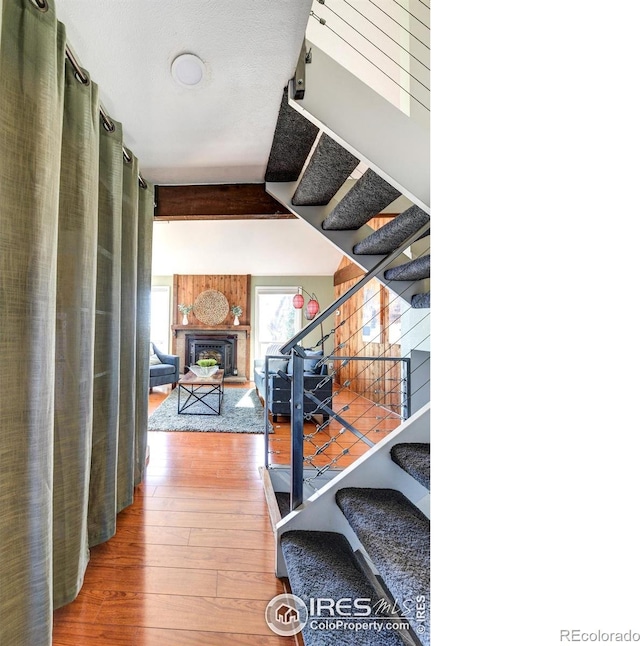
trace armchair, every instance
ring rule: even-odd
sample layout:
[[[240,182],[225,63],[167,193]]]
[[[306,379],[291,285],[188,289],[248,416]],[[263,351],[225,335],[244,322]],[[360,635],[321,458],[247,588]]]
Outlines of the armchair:
[[[150,377],[149,388],[165,384],[172,384],[173,389],[179,379],[179,356],[162,353],[152,342],[151,344],[151,355],[155,355],[160,363],[150,362]]]
[[[265,375],[265,359],[258,359],[254,360],[254,381],[258,395],[263,403],[272,414],[274,423],[280,415],[289,417],[291,409],[291,383],[288,379],[277,374],[279,370],[291,375],[289,367],[289,357],[277,354],[278,345],[269,347],[266,354],[269,358],[269,375]],[[313,391],[315,396],[330,408],[332,407],[332,393],[333,377],[328,375],[328,368],[326,364],[317,365],[322,357],[322,353],[307,353],[308,359],[305,359],[304,386],[305,390]],[[303,409],[306,414],[316,413],[317,406],[312,400],[305,396]],[[317,415],[321,415],[324,422],[330,417],[325,411],[318,411]],[[269,401],[265,400],[266,386],[268,380]]]

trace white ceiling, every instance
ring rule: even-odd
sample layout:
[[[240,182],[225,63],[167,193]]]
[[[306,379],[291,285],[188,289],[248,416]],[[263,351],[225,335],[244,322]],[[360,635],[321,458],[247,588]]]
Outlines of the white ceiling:
[[[125,141],[138,157],[143,175],[152,182],[165,184],[259,182],[263,180],[282,93],[295,68],[308,20],[311,0],[279,0],[273,3],[249,0],[57,0],[58,18],[66,24],[68,41],[82,64],[98,84],[102,103],[112,117],[123,123]],[[170,64],[178,54],[194,53],[205,63],[205,79],[198,87],[189,88],[180,85],[171,77]]]
[[[110,116],[123,124],[125,142],[139,159],[141,175],[154,184],[263,183],[283,88],[292,76],[303,40],[312,0],[279,0],[275,2],[244,0],[56,0],[57,16],[66,25],[68,42],[80,62],[99,86],[101,102]],[[330,275],[336,271],[342,256],[324,237],[300,220],[271,220],[267,221],[179,222],[154,222],[153,273],[160,276],[175,273],[215,273],[269,275]],[[171,62],[181,53],[195,53],[205,64],[205,81],[193,89],[179,85],[171,76]]]

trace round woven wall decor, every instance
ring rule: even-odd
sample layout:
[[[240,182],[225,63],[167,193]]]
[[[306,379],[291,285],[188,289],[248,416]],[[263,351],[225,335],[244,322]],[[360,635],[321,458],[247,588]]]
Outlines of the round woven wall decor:
[[[193,312],[196,318],[203,323],[210,325],[215,325],[221,323],[227,316],[229,312],[229,304],[226,298],[221,292],[214,290],[206,290],[198,295],[195,301]]]

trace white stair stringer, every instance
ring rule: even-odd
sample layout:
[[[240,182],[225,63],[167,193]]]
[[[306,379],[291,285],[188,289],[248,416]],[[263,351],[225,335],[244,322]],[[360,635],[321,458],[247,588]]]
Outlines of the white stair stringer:
[[[386,256],[378,255],[357,255],[353,253],[353,246],[370,235],[374,231],[369,225],[365,225],[356,230],[326,230],[322,228],[322,222],[340,200],[335,198],[324,206],[297,206],[292,204],[291,200],[298,182],[266,182],[266,192],[272,196],[293,213],[313,227],[338,249],[367,273]],[[430,279],[415,281],[400,281],[388,280],[384,278],[384,270],[404,264],[409,258],[405,255],[401,255],[375,276],[394,293],[410,304],[411,298],[414,294],[426,293],[430,291]]]
[[[315,44],[307,39],[306,47],[312,49],[312,62],[305,66],[306,83],[304,99],[297,101],[289,98],[289,105],[359,159],[423,210],[430,214],[430,135],[429,128],[413,120],[382,97],[364,82],[344,68]]]
[[[391,459],[390,450],[396,444],[405,442],[430,442],[430,403],[428,403],[380,442],[320,489],[308,499],[297,509],[285,516],[276,526],[276,577],[287,577],[286,567],[280,547],[280,539],[283,533],[293,530],[329,531],[341,533],[346,537],[354,550],[364,549],[336,502],[335,495],[338,490],[347,487],[391,488],[400,491],[428,517],[430,517],[430,492],[407,473]]]

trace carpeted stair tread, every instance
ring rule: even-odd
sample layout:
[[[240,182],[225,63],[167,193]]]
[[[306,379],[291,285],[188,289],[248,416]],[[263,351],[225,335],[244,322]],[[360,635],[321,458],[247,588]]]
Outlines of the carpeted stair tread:
[[[421,309],[430,308],[430,293],[424,293],[420,294],[416,294],[412,296],[411,303],[411,308]]]
[[[388,489],[346,488],[337,491],[336,500],[369,556],[380,573],[387,587],[400,606],[405,602],[413,604],[421,596],[425,597],[427,613],[425,622],[418,623],[412,611],[407,618],[424,645],[428,643],[430,584],[430,520],[399,491]]]
[[[401,280],[410,281],[426,279],[430,277],[430,255],[427,254],[392,268],[388,269],[383,273],[386,280]]]
[[[401,213],[353,247],[353,253],[361,255],[385,255],[397,249],[402,242],[430,221],[430,215],[415,205]],[[423,237],[430,235],[426,232]]]
[[[290,513],[290,492],[275,492],[275,496],[278,506],[279,511],[282,518]]]
[[[319,128],[288,104],[288,89],[285,88],[283,95],[265,176],[265,182],[290,182],[298,179],[317,136]]]
[[[392,446],[390,453],[392,460],[419,482],[428,489],[430,488],[430,444],[426,443],[402,443]]]
[[[323,230],[357,230],[400,196],[401,192],[396,189],[370,169],[366,171],[322,223]]]
[[[323,133],[292,198],[292,204],[297,206],[314,205],[326,205],[348,178],[359,163],[358,158],[353,155],[327,135]]]
[[[323,597],[338,600],[344,598],[352,599],[367,598],[377,601],[378,596],[357,563],[355,556],[346,538],[341,534],[330,532],[320,532],[295,530],[282,534],[281,543],[292,593],[299,597],[309,606],[309,599]],[[313,630],[308,623],[302,632],[305,646],[340,646],[344,644],[353,644],[359,646],[402,646],[403,643],[398,634],[389,630],[378,632],[371,630],[354,631],[350,630]]]

